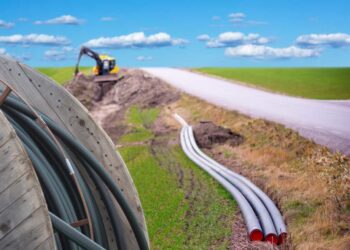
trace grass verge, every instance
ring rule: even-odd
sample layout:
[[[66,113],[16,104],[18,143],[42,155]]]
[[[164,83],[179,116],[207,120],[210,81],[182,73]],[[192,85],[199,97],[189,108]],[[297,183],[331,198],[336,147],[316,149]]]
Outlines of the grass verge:
[[[159,109],[141,109],[137,107],[131,107],[127,113],[127,123],[131,128],[130,132],[122,137],[119,143],[126,142],[119,150],[129,169],[139,194],[146,220],[151,243],[153,249],[227,249],[230,243],[231,229],[236,209],[236,205],[227,192],[222,188],[211,178],[190,161],[184,154],[178,145],[169,145],[162,142],[167,142],[170,136],[174,139],[177,133],[169,134],[165,138],[154,134],[151,128],[159,113]],[[149,137],[139,136],[134,130],[135,128],[141,129],[152,135]],[[133,142],[138,144],[130,144],[130,138],[134,138]]]
[[[129,129],[129,133],[128,133],[121,137],[119,142],[124,143],[142,142],[148,140],[152,139],[154,136],[150,128],[160,112],[160,108],[143,109],[143,110],[136,106],[132,106],[128,111],[126,115],[126,120],[128,124]]]
[[[38,67],[37,70],[42,73],[53,79],[55,81],[61,85],[64,85],[66,82],[71,80],[74,74],[75,67]],[[91,74],[91,67],[80,67],[79,70],[85,74]]]
[[[198,68],[197,71],[233,80],[236,80],[250,84],[264,89],[289,95],[315,99],[350,99],[350,68]]]

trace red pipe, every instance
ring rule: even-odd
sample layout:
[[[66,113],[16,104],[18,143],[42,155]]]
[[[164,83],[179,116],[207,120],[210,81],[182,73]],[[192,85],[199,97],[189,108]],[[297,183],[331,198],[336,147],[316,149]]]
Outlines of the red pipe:
[[[278,238],[276,234],[269,234],[265,237],[265,241],[268,242],[273,243],[271,244],[277,245],[278,243]]]
[[[263,232],[261,230],[257,229],[253,230],[252,230],[249,235],[251,241],[262,241],[263,239]]]
[[[287,237],[287,233],[285,232],[281,233],[278,237],[278,244],[282,244],[286,241]]]

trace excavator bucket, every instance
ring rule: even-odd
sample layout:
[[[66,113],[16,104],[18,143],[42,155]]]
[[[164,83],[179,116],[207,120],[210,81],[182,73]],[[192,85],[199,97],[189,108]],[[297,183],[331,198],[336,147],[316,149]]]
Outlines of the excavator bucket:
[[[123,78],[124,77],[117,74],[112,74],[110,75],[96,75],[94,78],[94,82],[100,83],[103,82],[117,82]]]

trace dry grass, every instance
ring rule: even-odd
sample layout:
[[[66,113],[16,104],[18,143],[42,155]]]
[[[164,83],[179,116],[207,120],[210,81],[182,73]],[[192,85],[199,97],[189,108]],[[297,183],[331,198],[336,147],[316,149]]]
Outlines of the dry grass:
[[[227,145],[214,147],[209,153],[218,160],[249,177],[273,197],[282,210],[287,222],[293,247],[297,249],[350,249],[350,165],[349,160],[339,153],[332,153],[327,149],[301,137],[296,132],[277,124],[259,119],[252,119],[243,115],[208,104],[195,98],[184,95],[180,100],[171,106],[165,111],[170,116],[174,111],[180,114],[192,124],[202,120],[209,120],[215,123],[229,128],[243,135],[247,139],[241,146],[233,148]],[[169,119],[168,126],[178,126]]]

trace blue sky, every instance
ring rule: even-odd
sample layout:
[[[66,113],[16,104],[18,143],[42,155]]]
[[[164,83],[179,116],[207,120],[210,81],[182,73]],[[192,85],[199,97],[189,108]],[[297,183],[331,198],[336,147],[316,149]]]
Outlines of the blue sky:
[[[58,66],[73,65],[76,59],[78,48],[85,43],[97,51],[107,53],[116,57],[120,65],[125,67],[154,66],[198,67],[203,66],[261,67],[266,66],[349,66],[350,58],[350,1],[340,0],[327,1],[323,0],[226,0],[200,1],[196,0],[158,1],[135,0],[106,2],[73,0],[69,1],[18,1],[0,1],[1,14],[0,19],[0,53],[12,56],[32,66]],[[93,61],[85,59],[82,64],[92,65]]]

